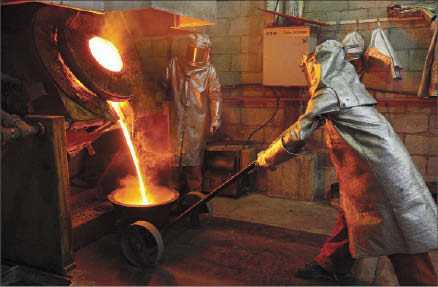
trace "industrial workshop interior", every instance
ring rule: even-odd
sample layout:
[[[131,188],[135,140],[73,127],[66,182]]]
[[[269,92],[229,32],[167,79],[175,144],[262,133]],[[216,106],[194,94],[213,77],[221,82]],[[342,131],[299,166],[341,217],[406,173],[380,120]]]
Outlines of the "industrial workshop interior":
[[[132,1],[1,1],[1,286],[437,286],[438,261],[437,236],[438,140],[437,100],[438,86],[437,1],[284,0]]]

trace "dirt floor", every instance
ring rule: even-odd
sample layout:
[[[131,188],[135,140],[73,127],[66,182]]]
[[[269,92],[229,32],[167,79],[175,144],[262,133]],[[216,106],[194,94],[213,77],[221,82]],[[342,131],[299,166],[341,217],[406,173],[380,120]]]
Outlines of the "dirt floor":
[[[352,272],[353,279],[342,282],[325,282],[299,279],[294,277],[295,271],[311,261],[318,253],[325,240],[331,235],[337,216],[337,206],[325,201],[315,202],[303,202],[270,197],[256,193],[248,193],[238,199],[218,196],[211,200],[213,211],[213,218],[207,227],[199,229],[189,228],[184,221],[172,226],[163,236],[164,241],[163,256],[155,267],[147,268],[140,268],[130,264],[122,253],[120,233],[113,231],[102,236],[102,232],[115,229],[114,220],[96,220],[82,228],[76,237],[89,240],[83,246],[75,251],[75,267],[68,272],[69,278],[46,273],[34,268],[2,262],[1,285],[29,285],[58,286],[62,285],[85,286],[266,286],[353,286],[399,286],[391,264],[386,257],[356,259]],[[429,253],[438,273],[438,250]]]
[[[269,197],[254,192],[236,199],[218,196],[211,201],[214,217],[209,225],[202,229],[190,229],[182,222],[172,227],[163,235],[165,244],[163,256],[156,267],[144,269],[139,268],[128,263],[121,251],[119,233],[111,233],[75,252],[76,268],[69,272],[72,284],[76,286],[92,285],[103,286],[137,285],[162,286],[214,286],[320,286],[324,285],[371,286],[399,286],[392,267],[387,257],[357,259],[352,271],[355,279],[343,282],[326,282],[306,280],[295,278],[293,274],[298,268],[311,261],[318,253],[324,241],[331,235],[337,216],[337,210],[326,201],[316,202],[295,201]],[[433,250],[430,254],[437,270],[438,264],[438,252]]]
[[[145,269],[138,268],[128,263],[121,252],[119,234],[113,233],[108,235],[75,253],[76,268],[71,271],[72,285],[98,285],[102,286],[127,285],[192,285],[250,286],[299,285],[333,285],[333,282],[321,282],[298,279],[293,276],[294,271],[305,263],[310,262],[317,253],[327,236],[284,228],[220,218],[214,218],[208,228],[198,229],[190,229],[182,223],[169,230],[164,236],[165,248],[164,255],[156,267]],[[346,285],[362,285],[360,281],[346,283]]]

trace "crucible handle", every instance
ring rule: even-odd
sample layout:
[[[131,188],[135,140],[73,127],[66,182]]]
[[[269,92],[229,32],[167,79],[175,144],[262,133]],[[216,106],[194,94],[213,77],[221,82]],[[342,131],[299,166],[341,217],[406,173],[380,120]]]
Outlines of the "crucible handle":
[[[252,171],[256,166],[256,161],[254,161],[246,167],[242,169],[231,177],[218,187],[214,190],[209,193],[203,198],[193,205],[187,209],[182,213],[166,225],[160,230],[163,234],[169,227],[178,222],[189,214],[196,208],[204,203],[209,201],[210,200],[218,193],[230,185],[234,183],[243,175],[245,175]]]

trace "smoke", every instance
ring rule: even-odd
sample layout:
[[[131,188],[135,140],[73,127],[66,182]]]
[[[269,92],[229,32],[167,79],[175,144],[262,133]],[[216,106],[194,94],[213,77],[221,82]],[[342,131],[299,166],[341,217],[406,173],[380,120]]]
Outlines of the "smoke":
[[[130,89],[133,96],[132,103],[134,103],[133,107],[137,112],[141,112],[145,109],[157,109],[157,88],[154,82],[151,78],[149,74],[145,73],[145,67],[149,67],[151,63],[145,61],[144,56],[147,52],[142,45],[138,45],[139,37],[137,31],[145,28],[140,26],[138,14],[133,12],[128,13],[116,12],[104,13],[104,20],[99,30],[99,36],[113,43],[117,48],[122,58],[124,68],[121,72],[129,75]]]
[[[154,185],[162,185],[167,183],[170,175],[170,165],[172,157],[169,146],[168,119],[167,114],[162,111],[157,112],[150,112],[149,114],[137,119],[136,122],[134,142],[136,146],[137,156],[140,163],[141,172],[147,186]]]
[[[130,205],[144,205],[157,204],[174,200],[177,200],[178,194],[172,190],[168,188],[160,186],[151,186],[146,189],[146,195],[147,203],[144,202],[141,193],[139,186],[138,177],[130,175],[126,177],[120,181],[120,187],[113,192],[114,199],[119,202]]]
[[[129,175],[124,178],[120,180],[120,187],[114,191],[115,199],[120,202],[127,204],[141,205],[143,204],[143,200],[139,186],[139,182],[137,176]],[[147,193],[145,198],[149,199],[148,198]]]
[[[109,40],[119,49],[124,65],[128,70],[122,72],[129,72],[134,96],[131,102],[132,106],[131,110],[123,110],[128,122],[132,122],[132,112],[135,112],[134,131],[134,135],[132,139],[140,167],[142,176],[146,187],[161,185],[167,185],[170,174],[170,164],[172,157],[169,147],[168,116],[163,110],[156,96],[157,92],[157,87],[151,79],[150,75],[145,73],[144,65],[152,65],[144,60],[144,54],[148,53],[142,45],[136,44],[145,37],[139,31],[153,27],[157,30],[159,25],[151,19],[148,18],[149,14],[144,14],[134,11],[130,12],[117,12],[105,13],[103,24],[100,28],[100,36],[105,39]],[[129,184],[129,180],[126,178],[120,182],[121,186]],[[131,129],[130,124],[127,129]]]

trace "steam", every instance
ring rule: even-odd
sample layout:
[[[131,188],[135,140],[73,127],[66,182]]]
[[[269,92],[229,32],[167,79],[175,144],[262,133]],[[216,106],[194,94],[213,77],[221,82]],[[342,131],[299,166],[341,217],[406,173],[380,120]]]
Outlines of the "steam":
[[[124,178],[120,181],[121,186],[113,192],[115,200],[124,204],[133,205],[145,205],[139,192],[139,183],[136,177],[131,175]],[[158,204],[174,200],[179,196],[176,192],[166,187],[160,186],[155,186],[150,188],[147,196],[148,205],[153,204]]]
[[[105,13],[103,24],[100,28],[100,36],[109,40],[118,48],[125,66],[127,70],[125,72],[130,73],[130,78],[133,88],[132,111],[123,110],[128,122],[132,122],[133,118],[133,112],[135,112],[134,134],[132,138],[133,143],[140,167],[140,171],[144,181],[147,197],[149,197],[148,193],[154,193],[154,187],[168,184],[170,173],[170,163],[172,159],[172,155],[169,150],[168,121],[167,114],[164,114],[158,101],[157,96],[157,88],[152,80],[150,75],[146,72],[151,64],[144,59],[142,47],[135,44],[146,39],[137,36],[139,29],[146,29],[144,22],[150,23],[139,16],[134,12],[112,12],[110,13]],[[120,180],[121,189],[129,190],[133,188],[138,190],[139,186],[135,187],[135,179],[133,183],[132,176],[128,176]],[[127,129],[131,129],[130,124]]]
[[[146,203],[151,204],[161,202],[168,200],[174,195],[168,188],[162,186],[168,184],[170,163],[173,155],[169,152],[168,137],[167,116],[161,112],[156,112],[140,118],[135,121],[135,129],[136,133],[132,139],[140,171],[145,192],[144,194],[146,198],[142,198],[142,194],[138,176],[131,174],[125,177],[119,181],[119,187],[113,193],[117,201],[127,204],[142,205]],[[129,111],[125,107],[124,111]],[[132,112],[126,115],[131,115]]]
[[[120,202],[140,205],[144,204],[142,196],[140,192],[139,193],[140,188],[139,183],[137,176],[132,175],[128,175],[128,176],[120,180],[120,187],[114,191],[115,199]],[[150,202],[149,193],[146,193],[146,197],[148,202]]]
[[[146,186],[162,185],[168,181],[169,177],[169,169],[172,158],[172,155],[169,150],[169,144],[167,119],[164,114],[159,113],[155,113],[155,115],[142,117],[136,120],[136,133],[134,139],[136,146],[142,174],[145,180]]]

